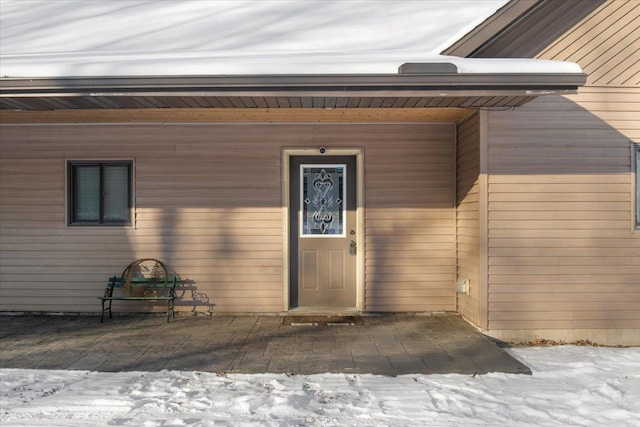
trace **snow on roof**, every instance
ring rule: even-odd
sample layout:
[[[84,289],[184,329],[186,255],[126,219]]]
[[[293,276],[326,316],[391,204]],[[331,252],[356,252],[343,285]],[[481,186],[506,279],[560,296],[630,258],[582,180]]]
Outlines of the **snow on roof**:
[[[0,3],[0,77],[144,76],[169,75],[371,74],[397,73],[399,65],[409,62],[450,62],[457,66],[459,73],[489,73],[525,72],[580,73],[578,65],[555,61],[468,59],[438,56],[437,52],[496,11],[507,0],[349,1],[315,0],[260,1],[205,1],[83,0],[43,1],[5,0]]]

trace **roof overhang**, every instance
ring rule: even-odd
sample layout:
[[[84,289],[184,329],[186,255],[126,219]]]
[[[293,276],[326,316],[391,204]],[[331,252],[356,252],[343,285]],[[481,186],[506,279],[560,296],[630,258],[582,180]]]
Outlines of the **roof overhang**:
[[[346,75],[253,75],[231,76],[155,76],[99,77],[21,78],[0,78],[0,109],[28,110],[79,109],[164,108],[356,108],[388,107],[394,108],[455,107],[473,108],[488,107],[513,107],[521,105],[540,95],[574,93],[586,80],[586,75],[580,72],[562,73],[459,73],[443,64],[403,64],[398,74]]]
[[[437,57],[430,61],[407,63],[400,66],[397,74],[285,74],[171,76],[165,75],[109,76],[103,77],[77,76],[0,78],[0,109],[26,110],[162,108],[434,108],[451,107],[468,108],[517,107],[540,95],[574,93],[586,80],[586,76],[576,64],[565,62],[528,59],[471,59],[451,57]]]

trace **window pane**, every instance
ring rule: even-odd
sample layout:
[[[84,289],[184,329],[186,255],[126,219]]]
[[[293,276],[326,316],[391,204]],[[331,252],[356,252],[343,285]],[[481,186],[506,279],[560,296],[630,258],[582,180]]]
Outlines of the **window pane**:
[[[104,214],[103,218],[104,222],[129,222],[129,167],[122,165],[104,165]]]
[[[329,235],[340,236],[344,235],[345,226],[344,221],[345,214],[344,210],[345,206],[345,165],[334,166],[306,165],[301,165],[301,176],[302,236],[320,235],[325,236]]]
[[[79,222],[95,222],[99,221],[100,203],[100,171],[99,166],[73,166],[74,180],[74,205],[73,220]]]

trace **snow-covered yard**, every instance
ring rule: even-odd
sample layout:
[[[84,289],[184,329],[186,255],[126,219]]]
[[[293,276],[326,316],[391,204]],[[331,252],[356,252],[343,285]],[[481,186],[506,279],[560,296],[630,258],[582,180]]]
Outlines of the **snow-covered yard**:
[[[478,425],[523,426],[537,425],[552,426],[640,426],[640,348],[618,348],[558,346],[519,348],[508,350],[532,368],[533,376],[494,373],[478,376],[458,375],[408,375],[389,377],[371,375],[329,374],[306,376],[290,376],[283,374],[241,375],[217,375],[212,373],[177,371],[105,373],[82,371],[59,371],[8,369],[0,370],[1,426],[72,426],[125,425],[148,426],[215,425],[244,426],[250,425],[283,426],[411,426],[437,425],[474,426]]]

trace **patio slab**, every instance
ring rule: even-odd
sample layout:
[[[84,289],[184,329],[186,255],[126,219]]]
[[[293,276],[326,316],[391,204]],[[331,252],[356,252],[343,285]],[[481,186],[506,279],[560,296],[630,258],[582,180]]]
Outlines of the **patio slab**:
[[[457,315],[429,316],[393,314],[387,315],[363,316],[353,323],[330,325],[297,323],[278,316],[209,316],[179,317],[167,325],[164,317],[149,315],[118,316],[101,324],[97,316],[48,316],[42,315],[0,316],[0,368],[51,369],[82,369],[98,371],[155,371],[164,369],[189,370],[222,373],[282,373],[293,374],[344,373],[369,373],[386,375],[452,373],[478,374],[497,372],[530,374],[529,368],[513,358],[495,343],[475,330]]]

